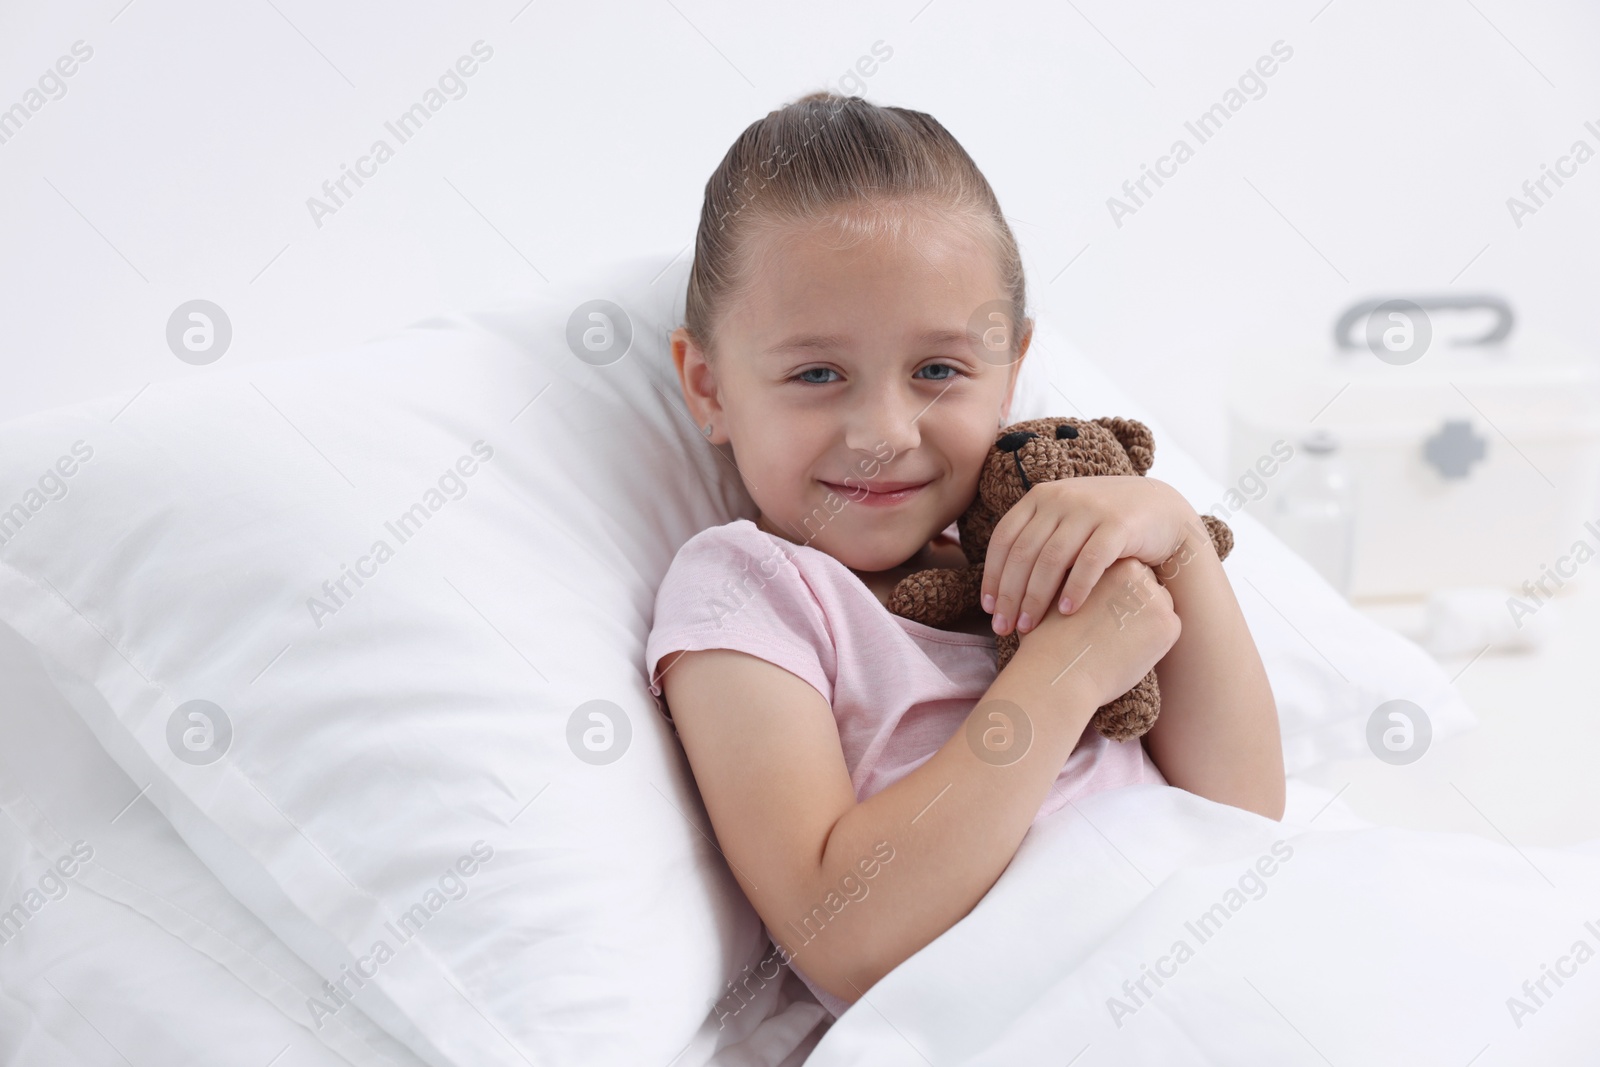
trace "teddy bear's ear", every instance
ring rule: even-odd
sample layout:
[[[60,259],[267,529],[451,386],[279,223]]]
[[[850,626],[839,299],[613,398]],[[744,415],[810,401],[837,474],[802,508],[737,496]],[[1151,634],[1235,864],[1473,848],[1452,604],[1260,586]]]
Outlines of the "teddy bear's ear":
[[[1153,454],[1154,446],[1153,435],[1147,426],[1137,420],[1119,417],[1103,417],[1090,420],[1110,430],[1127,453],[1137,474],[1145,475],[1153,464]]]

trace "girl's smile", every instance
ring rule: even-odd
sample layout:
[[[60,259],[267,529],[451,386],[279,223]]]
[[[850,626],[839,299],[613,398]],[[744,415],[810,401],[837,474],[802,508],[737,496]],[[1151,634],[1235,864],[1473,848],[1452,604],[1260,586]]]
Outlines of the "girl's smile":
[[[825,482],[821,483],[856,503],[871,507],[891,507],[908,501],[932,484],[934,479],[921,482],[898,482],[880,483],[876,486],[857,483],[848,486]]]

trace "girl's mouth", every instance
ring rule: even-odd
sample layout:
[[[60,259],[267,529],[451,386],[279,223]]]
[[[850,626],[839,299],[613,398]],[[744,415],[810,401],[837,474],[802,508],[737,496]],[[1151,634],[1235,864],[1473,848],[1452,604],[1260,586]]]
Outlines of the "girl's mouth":
[[[887,491],[879,491],[864,483],[857,483],[853,485],[840,485],[824,481],[820,483],[837,492],[852,502],[871,507],[890,507],[906,502],[914,498],[931,484],[931,480],[923,483],[883,483]],[[891,484],[895,488],[887,489]]]

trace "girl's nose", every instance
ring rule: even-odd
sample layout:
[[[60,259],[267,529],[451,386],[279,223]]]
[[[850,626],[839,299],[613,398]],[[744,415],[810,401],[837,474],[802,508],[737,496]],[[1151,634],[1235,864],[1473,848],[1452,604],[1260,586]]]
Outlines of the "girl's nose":
[[[885,443],[897,454],[914,449],[920,442],[919,421],[931,407],[925,398],[912,395],[898,396],[880,394],[866,399],[850,416],[846,436],[846,446],[865,452],[877,452]]]

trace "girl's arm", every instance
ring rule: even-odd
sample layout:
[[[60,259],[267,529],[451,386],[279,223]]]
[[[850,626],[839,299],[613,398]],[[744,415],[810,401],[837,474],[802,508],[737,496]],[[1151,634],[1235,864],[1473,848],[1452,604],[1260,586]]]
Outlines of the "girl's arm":
[[[880,978],[964,917],[1003,873],[1098,706],[1131,688],[1173,647],[1182,625],[1171,601],[1148,566],[1130,559],[1116,562],[1078,614],[1050,617],[1028,635],[956,733],[914,771],[857,804],[830,706],[816,688],[776,665],[736,650],[708,649],[663,656],[661,683],[720,847],[741,887],[788,957],[817,985],[851,1003]],[[1120,618],[1113,610],[1122,586],[1136,579],[1151,592],[1136,618]]]
[[[1183,628],[1175,645],[1155,666],[1160,690],[1160,714],[1143,740],[1149,754],[1170,784],[1208,798],[1280,820],[1285,808],[1285,776],[1277,711],[1266,672],[1213,544],[1197,514],[1192,511],[1186,539],[1168,562],[1153,569],[1170,595]]]
[[[1192,505],[1170,484],[1140,474],[1066,478],[1034,485],[997,524],[988,545],[982,591],[996,618],[996,633],[1030,629],[1029,623],[1060,611],[1076,614],[1114,561],[1132,557],[1155,569],[1182,624],[1181,637],[1155,667],[1161,692],[1161,713],[1144,739],[1148,753],[1171,785],[1279,820],[1285,804],[1284,771],[1276,710],[1268,679],[1208,533]]]

